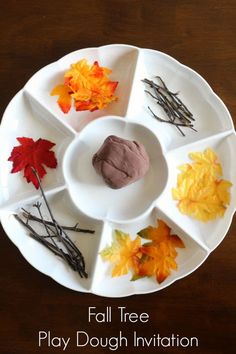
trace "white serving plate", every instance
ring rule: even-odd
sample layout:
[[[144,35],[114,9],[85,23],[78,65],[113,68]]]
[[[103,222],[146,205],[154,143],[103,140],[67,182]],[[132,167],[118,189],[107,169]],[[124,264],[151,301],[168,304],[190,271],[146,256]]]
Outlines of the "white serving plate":
[[[0,160],[0,214],[2,224],[7,234],[30,264],[66,287],[81,292],[89,292],[106,297],[118,297],[153,292],[161,289],[196,270],[226,235],[235,211],[236,189],[236,162],[234,156],[236,148],[236,137],[232,120],[225,105],[200,75],[164,53],[152,50],[139,48],[127,45],[109,45],[103,47],[78,50],[43,68],[34,75],[10,102],[4,114],[0,130],[1,151]],[[82,279],[63,262],[27,235],[27,231],[17,222],[13,215],[20,207],[28,207],[41,197],[31,184],[27,184],[21,174],[10,174],[11,165],[7,160],[18,136],[27,136],[36,139],[41,137],[57,143],[54,149],[58,160],[58,167],[54,170],[49,170],[43,181],[43,186],[52,209],[58,221],[64,224],[72,225],[79,221],[82,227],[95,228],[95,235],[70,233],[70,235],[79,246],[86,260],[86,268],[89,275],[88,279]],[[146,278],[133,282],[129,281],[130,275],[112,279],[110,265],[99,257],[99,251],[112,242],[114,229],[121,229],[135,237],[137,232],[149,225],[156,225],[156,218],[163,219],[184,242],[186,247],[178,250],[178,270],[173,272],[163,283],[159,284],[153,278]],[[171,195],[171,188],[176,185],[177,167],[188,161],[188,152],[201,151],[210,146],[215,150],[222,164],[225,178],[233,183],[231,190],[231,202],[224,217],[207,223],[202,223],[180,213]],[[111,104],[104,111],[87,112],[76,112],[73,108],[66,116],[61,112],[56,102],[56,98],[49,95],[54,86],[62,82],[64,73],[71,64],[85,57],[90,62],[98,60],[99,64],[112,69],[111,80],[120,81],[116,93],[120,100]],[[119,190],[112,190],[104,184],[91,165],[91,158],[106,137],[111,134],[142,142],[147,149],[151,162],[151,167],[147,175],[136,183]],[[172,91],[180,91],[179,96],[190,109],[196,119],[195,127],[198,131],[185,130],[187,136],[183,138],[175,127],[157,121],[148,113],[147,106],[153,106],[153,102],[144,92],[143,77],[152,78],[157,75],[161,76]],[[163,115],[161,110],[155,105],[155,113]]]

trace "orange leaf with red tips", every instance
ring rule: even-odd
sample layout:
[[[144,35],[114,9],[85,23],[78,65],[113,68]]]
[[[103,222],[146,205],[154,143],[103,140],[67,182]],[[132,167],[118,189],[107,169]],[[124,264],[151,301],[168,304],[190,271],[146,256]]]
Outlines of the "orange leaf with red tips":
[[[32,138],[24,137],[18,137],[17,139],[21,145],[14,147],[8,160],[13,162],[11,173],[15,173],[24,170],[24,176],[29,184],[31,181],[38,190],[39,184],[34,172],[35,169],[40,179],[44,177],[46,173],[44,166],[51,168],[56,168],[57,164],[57,160],[53,151],[50,151],[55,144],[47,140],[39,138],[36,142]]]
[[[64,85],[58,85],[52,90],[51,95],[59,95],[58,103],[63,112],[66,113],[70,110],[72,99],[76,110],[79,111],[87,110],[92,111],[106,108],[108,104],[118,99],[114,95],[118,82],[114,82],[110,81],[108,76],[111,72],[111,70],[104,67],[100,67],[96,60],[93,65],[89,65],[86,59],[83,59],[78,62],[71,65],[70,69],[64,74]]]

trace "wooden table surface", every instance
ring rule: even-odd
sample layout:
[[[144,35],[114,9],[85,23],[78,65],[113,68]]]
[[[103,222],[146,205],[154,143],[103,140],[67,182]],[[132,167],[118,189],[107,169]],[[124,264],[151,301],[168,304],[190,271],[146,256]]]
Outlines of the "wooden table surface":
[[[119,299],[102,298],[91,294],[82,294],[66,289],[31,267],[1,229],[0,242],[0,319],[0,354],[21,354],[62,352],[62,349],[55,347],[38,347],[38,331],[51,331],[52,336],[65,337],[73,336],[77,330],[84,330],[94,336],[115,336],[119,330],[131,332],[136,330],[146,337],[158,332],[163,336],[169,336],[173,333],[183,336],[199,338],[199,348],[145,348],[139,352],[191,353],[212,354],[232,353],[235,348],[235,283],[236,219],[234,218],[226,238],[197,271],[162,291],[150,294]],[[132,0],[78,0],[58,1],[2,0],[0,4],[0,32],[1,36],[0,63],[1,91],[1,115],[12,97],[38,69],[66,54],[77,49],[113,43],[123,43],[150,48],[165,52],[200,73],[227,105],[234,119],[236,119],[236,2],[232,0],[148,0],[144,1]],[[121,324],[116,314],[111,324],[88,323],[88,306],[95,306],[100,313],[106,305],[115,310],[119,306],[126,306],[129,312],[146,312],[151,316],[148,323],[140,323]],[[93,348],[89,346],[82,349],[72,345],[65,351],[69,353],[107,353],[111,351],[107,348]],[[133,353],[139,351],[131,345],[117,351]]]

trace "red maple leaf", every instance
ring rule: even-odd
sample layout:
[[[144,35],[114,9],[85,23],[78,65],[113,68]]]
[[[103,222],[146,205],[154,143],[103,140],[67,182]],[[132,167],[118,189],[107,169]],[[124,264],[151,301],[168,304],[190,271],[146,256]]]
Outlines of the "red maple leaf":
[[[24,176],[29,184],[31,181],[38,190],[39,186],[39,183],[34,171],[36,171],[40,179],[42,179],[46,173],[46,171],[43,165],[52,168],[56,168],[57,164],[57,160],[53,151],[49,151],[55,144],[47,140],[39,138],[36,142],[32,138],[22,137],[18,137],[17,140],[19,141],[20,145],[13,148],[10,156],[8,160],[13,162],[11,173],[15,173],[24,170]]]

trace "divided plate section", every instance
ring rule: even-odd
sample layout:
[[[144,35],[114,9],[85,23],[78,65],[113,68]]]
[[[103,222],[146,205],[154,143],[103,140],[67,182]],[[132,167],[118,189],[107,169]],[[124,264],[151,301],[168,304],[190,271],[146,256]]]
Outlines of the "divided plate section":
[[[60,225],[73,226],[78,223],[80,228],[95,230],[95,234],[72,232],[74,231],[67,231],[70,238],[73,240],[84,256],[88,278],[80,278],[79,274],[71,269],[63,260],[53,254],[45,247],[30,237],[27,230],[14,218],[13,214],[19,212],[19,210],[9,211],[5,211],[2,217],[2,224],[6,232],[30,264],[43,273],[49,276],[62,285],[74,290],[84,292],[90,291],[91,283],[93,276],[95,261],[98,253],[98,249],[103,227],[103,223],[91,219],[81,213],[76,209],[71,201],[67,191],[65,190],[58,193],[47,193],[48,202],[56,220],[58,221]],[[44,231],[43,227],[36,222],[30,221],[30,223],[40,234]],[[31,205],[21,205],[27,210],[37,216],[37,210]],[[42,213],[46,220],[50,220],[43,201],[39,199],[42,204]],[[17,229],[17,233],[14,231]]]
[[[123,45],[109,45],[104,47],[94,48],[90,48],[76,51],[67,55],[56,62],[45,67],[36,73],[28,82],[25,87],[26,91],[43,105],[49,111],[65,124],[71,126],[76,132],[81,131],[84,126],[91,121],[101,116],[112,115],[124,116],[126,113],[136,65],[139,50],[135,47]],[[57,103],[57,96],[50,96],[50,93],[56,85],[63,84],[65,72],[69,69],[71,64],[75,63],[84,58],[92,65],[94,61],[98,61],[100,66],[106,67],[113,70],[109,77],[111,81],[119,81],[115,94],[119,100],[111,103],[105,110],[97,110],[93,112],[85,111],[76,112],[73,106],[67,115],[61,111]]]
[[[58,165],[56,169],[49,169],[49,173],[43,178],[43,186],[45,190],[57,189],[63,187],[64,181],[61,164],[62,158],[67,147],[72,140],[74,136],[69,130],[65,128],[58,121],[55,125],[55,120],[43,110],[39,110],[40,104],[33,110],[29,99],[21,90],[13,99],[10,103],[5,112],[2,123],[0,132],[1,148],[0,163],[1,167],[0,178],[0,186],[1,190],[0,203],[0,208],[7,207],[12,204],[22,203],[22,201],[33,198],[39,194],[32,184],[27,183],[22,173],[17,173],[11,174],[12,164],[8,159],[14,146],[20,145],[16,138],[19,137],[29,137],[35,140],[41,138],[49,140],[56,144],[53,148],[58,161]]]
[[[204,247],[212,251],[223,239],[228,230],[233,215],[235,211],[236,189],[235,190],[236,178],[236,163],[235,159],[236,139],[235,133],[229,134],[220,134],[170,151],[166,156],[169,168],[171,168],[171,173],[165,190],[157,202],[157,207],[172,220],[178,225],[181,230],[191,235],[191,237]],[[234,185],[230,188],[231,202],[225,212],[224,216],[205,223],[192,218],[187,215],[183,215],[179,210],[177,206],[177,201],[173,200],[172,195],[172,188],[175,188],[177,183],[177,176],[180,172],[177,168],[184,164],[193,162],[191,161],[188,156],[190,152],[202,152],[208,148],[212,148],[216,153],[223,169],[223,179],[229,180]]]
[[[233,129],[233,123],[230,115],[226,107],[222,101],[212,90],[206,81],[197,73],[166,54],[157,51],[145,49],[140,49],[129,105],[127,112],[128,117],[149,126],[158,136],[164,148],[167,150],[193,142],[206,137]],[[181,128],[185,135],[187,136],[183,137],[176,127],[171,124],[160,122],[152,116],[152,114],[148,109],[148,105],[155,114],[163,119],[169,120],[163,109],[143,90],[147,90],[153,93],[149,86],[141,81],[145,78],[161,84],[158,80],[156,81],[155,76],[160,76],[164,81],[170,91],[175,92],[180,92],[178,96],[192,113],[195,119],[194,128],[198,131],[196,132],[188,128]]]
[[[154,277],[147,277],[134,281],[130,281],[132,276],[131,273],[119,277],[111,278],[112,268],[110,263],[103,261],[100,255],[98,255],[95,270],[92,287],[92,292],[98,295],[113,297],[121,297],[136,294],[148,293],[163,289],[171,284],[175,281],[189,274],[201,265],[208,255],[208,252],[197,243],[188,235],[183,233],[181,235],[178,230],[173,228],[172,231],[173,234],[177,233],[184,243],[186,248],[177,248],[178,255],[176,259],[178,267],[177,271],[171,271],[171,275],[161,284],[157,283]],[[158,218],[160,218],[168,224],[168,222],[156,208],[152,212],[133,223],[128,224],[106,223],[105,224],[99,249],[100,253],[105,247],[110,246],[114,238],[114,230],[117,229],[130,234],[131,239],[135,239],[138,232],[142,229],[150,225],[155,226],[156,228]],[[145,243],[147,240],[143,240]]]
[[[149,211],[152,205],[162,192],[167,181],[168,176],[167,165],[159,142],[154,134],[148,129],[145,126],[119,118],[111,116],[99,119],[87,125],[69,147],[65,155],[63,166],[64,175],[72,200],[77,207],[86,214],[96,219],[127,222]],[[145,176],[138,181],[123,188],[115,190],[106,185],[101,176],[97,174],[92,164],[92,160],[93,156],[101,146],[106,138],[111,135],[115,135],[124,139],[138,141],[144,145],[150,159],[150,167]]]

